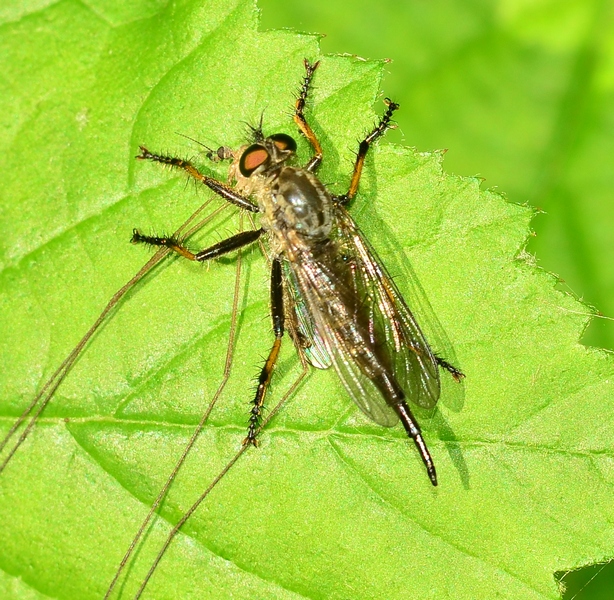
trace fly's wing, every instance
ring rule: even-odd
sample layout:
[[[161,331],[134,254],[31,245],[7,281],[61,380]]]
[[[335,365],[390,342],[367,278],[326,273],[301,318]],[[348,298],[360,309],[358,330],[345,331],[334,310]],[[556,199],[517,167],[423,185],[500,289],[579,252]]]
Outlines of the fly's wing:
[[[429,409],[434,407],[440,395],[440,383],[437,362],[416,321],[391,278],[345,209],[337,207],[337,235],[330,243],[317,246],[312,253],[296,252],[297,260],[287,263],[288,278],[297,294],[297,313],[302,311],[304,324],[316,326],[310,334],[308,326],[302,325],[311,340],[323,341],[327,353],[349,394],[362,411],[374,421],[385,426],[393,426],[398,420],[396,411],[386,400],[376,383],[377,373],[383,369],[392,375],[405,394],[406,398],[418,406]]]
[[[395,411],[386,401],[374,383],[360,367],[355,357],[355,352],[365,337],[358,329],[356,324],[343,328],[339,328],[340,321],[352,322],[346,318],[353,309],[354,298],[350,289],[339,275],[338,271],[330,268],[330,262],[304,257],[299,263],[289,263],[298,286],[301,302],[325,347],[335,369],[351,398],[368,417],[380,425],[388,427],[394,426],[399,420]]]
[[[435,358],[416,320],[403,299],[397,287],[376,254],[362,234],[353,220],[344,208],[337,207],[337,222],[339,230],[339,239],[342,245],[341,252],[346,253],[349,261],[354,263],[356,293],[369,311],[371,342],[380,346],[390,362],[396,379],[410,401],[423,408],[432,409],[439,399],[440,389],[439,369]]]
[[[310,364],[316,368],[323,369],[329,368],[332,364],[332,360],[329,354],[325,343],[317,330],[312,317],[305,303],[304,296],[301,294],[297,279],[292,269],[287,262],[283,261],[283,266],[286,284],[286,289],[288,296],[289,309],[293,311],[295,316],[295,325],[299,335],[305,343],[301,344],[301,348]]]

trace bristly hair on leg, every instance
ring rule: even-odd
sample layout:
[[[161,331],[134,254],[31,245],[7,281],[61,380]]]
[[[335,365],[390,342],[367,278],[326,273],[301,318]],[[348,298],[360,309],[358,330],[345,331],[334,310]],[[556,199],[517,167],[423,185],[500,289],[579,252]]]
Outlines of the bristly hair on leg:
[[[167,245],[173,245],[184,246],[187,236],[183,235],[179,236],[173,235],[167,235],[163,234],[159,235],[151,235],[143,234],[135,228],[130,241],[133,244],[142,244],[156,250],[160,248],[160,246]],[[159,240],[167,240],[169,244],[161,244]]]

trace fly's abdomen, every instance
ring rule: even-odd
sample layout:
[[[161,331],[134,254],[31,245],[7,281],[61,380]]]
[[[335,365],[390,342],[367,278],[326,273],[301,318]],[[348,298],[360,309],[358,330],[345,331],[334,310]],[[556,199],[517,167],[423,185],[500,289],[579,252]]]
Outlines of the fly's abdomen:
[[[345,350],[345,355],[351,358],[363,374],[377,386],[388,403],[393,405],[399,400],[404,398],[404,394],[395,379],[390,363],[385,354],[385,347],[384,340],[379,338],[379,333],[369,327],[369,319],[366,313],[364,304],[354,295],[344,294],[340,281],[335,285],[334,281],[332,286],[324,285],[320,288],[322,307],[328,327],[333,332],[336,343],[342,346]]]

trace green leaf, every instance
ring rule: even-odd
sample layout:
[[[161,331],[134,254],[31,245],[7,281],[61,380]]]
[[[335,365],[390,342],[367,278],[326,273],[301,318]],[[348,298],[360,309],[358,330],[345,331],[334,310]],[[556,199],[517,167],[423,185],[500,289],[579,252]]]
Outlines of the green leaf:
[[[152,598],[407,598],[559,598],[553,572],[613,556],[611,356],[582,346],[576,341],[587,321],[586,307],[554,289],[555,279],[532,265],[523,252],[532,212],[480,187],[480,180],[445,175],[440,153],[422,153],[383,142],[369,157],[354,214],[406,291],[409,260],[467,375],[464,405],[448,380],[438,412],[421,420],[439,471],[440,487],[432,489],[414,449],[399,428],[387,430],[367,421],[354,407],[332,372],[314,372],[263,433],[261,448],[246,452],[185,526],[166,554],[144,596]],[[252,2],[142,2],[65,2],[2,8],[2,195],[0,301],[1,421],[4,432],[77,342],[111,296],[151,255],[147,249],[128,245],[133,226],[157,232],[174,231],[210,194],[186,185],[185,178],[133,160],[139,146],[193,156],[199,148],[176,131],[212,146],[242,144],[246,120],[256,122],[263,110],[266,130],[296,133],[289,114],[303,72],[302,59],[319,57],[317,38],[288,32],[259,32]],[[5,598],[101,598],[134,534],[220,381],[228,337],[236,261],[228,258],[205,267],[171,259],[135,289],[93,340],[0,480],[0,588]],[[128,575],[122,597],[132,597],[167,532],[240,447],[256,371],[271,342],[265,260],[255,251],[243,253],[238,340],[231,379]],[[372,125],[383,63],[326,55],[318,71],[309,114],[326,152],[320,178],[338,192],[347,186],[357,139]],[[190,243],[198,247],[237,230],[239,217],[226,209]],[[269,405],[280,399],[300,370],[288,340]],[[207,172],[224,177],[224,168],[195,157]],[[301,139],[298,154],[306,159],[309,146]]]

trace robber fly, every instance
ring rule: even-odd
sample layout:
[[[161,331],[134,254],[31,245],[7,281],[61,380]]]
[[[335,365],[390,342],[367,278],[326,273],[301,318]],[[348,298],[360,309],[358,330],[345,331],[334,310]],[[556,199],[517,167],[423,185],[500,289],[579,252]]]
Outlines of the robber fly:
[[[438,484],[433,461],[407,400],[427,410],[434,407],[440,395],[439,366],[459,380],[463,375],[458,369],[433,353],[420,328],[393,281],[345,208],[356,195],[368,147],[389,129],[398,104],[386,99],[386,111],[377,125],[360,144],[348,193],[333,196],[315,174],[323,159],[322,147],[303,114],[311,81],[318,64],[305,61],[306,74],[296,103],[294,120],[313,148],[314,154],[304,167],[293,165],[297,144],[293,137],[280,133],[265,137],[261,125],[252,129],[253,142],[233,152],[221,147],[217,156],[232,157],[231,176],[237,183],[233,188],[200,174],[190,162],[153,153],[141,145],[139,159],[157,162],[185,170],[228,201],[246,210],[260,214],[260,228],[239,233],[197,253],[193,253],[178,238],[148,236],[134,230],[132,242],[166,247],[191,261],[206,261],[266,238],[271,256],[271,312],[275,340],[259,376],[245,444],[256,444],[263,406],[286,328],[299,352],[303,353],[312,366],[323,369],[333,366],[354,402],[370,419],[383,426],[392,427],[400,420],[418,450],[433,486]]]
[[[236,152],[222,146],[212,158],[232,160],[229,179],[234,186],[203,175],[190,161],[154,153],[142,145],[137,159],[155,162],[182,170],[232,205],[260,216],[259,228],[241,232],[195,253],[184,244],[189,232],[167,236],[146,235],[135,229],[131,242],[156,247],[159,251],[146,269],[171,251],[191,261],[205,262],[264,240],[271,262],[270,304],[275,339],[260,374],[241,454],[247,447],[255,445],[263,423],[263,407],[286,330],[302,358],[317,369],[334,368],[352,399],[369,418],[382,426],[391,427],[400,421],[415,444],[433,486],[437,485],[436,467],[408,402],[432,410],[440,395],[440,369],[447,371],[458,381],[464,376],[460,370],[432,351],[419,326],[389,274],[346,210],[357,192],[365,158],[371,145],[391,127],[397,104],[387,99],[385,113],[370,133],[360,143],[348,191],[342,195],[332,195],[316,175],[323,158],[322,148],[304,113],[311,82],[319,63],[305,62],[306,73],[295,104],[294,121],[314,151],[306,166],[296,166],[296,140],[282,133],[265,136],[261,125],[251,128],[251,141]],[[36,399],[44,398],[33,418],[37,418],[74,361],[70,355]],[[108,597],[138,540],[189,450],[189,445],[130,548],[107,593]],[[121,289],[73,353],[78,354],[100,322],[143,271]],[[211,485],[173,530],[139,591],[138,598],[172,537],[212,487]],[[233,465],[234,458],[212,485]],[[23,421],[25,413],[8,435]]]

